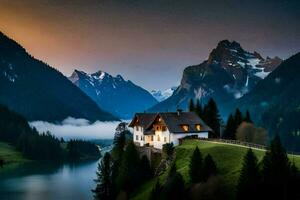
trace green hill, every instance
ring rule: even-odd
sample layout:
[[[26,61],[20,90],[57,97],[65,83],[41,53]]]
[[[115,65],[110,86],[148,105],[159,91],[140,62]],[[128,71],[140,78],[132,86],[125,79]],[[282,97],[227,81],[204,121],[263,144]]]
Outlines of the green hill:
[[[3,167],[4,168],[0,168],[0,174],[16,169],[18,166],[26,162],[30,162],[30,160],[28,160],[22,156],[22,154],[18,151],[17,151],[15,147],[6,143],[0,142],[0,159],[3,159],[5,163]]]
[[[212,156],[216,163],[218,168],[219,174],[223,179],[227,186],[230,191],[234,191],[239,175],[240,170],[242,166],[243,157],[246,154],[247,148],[245,147],[235,145],[227,144],[216,143],[207,141],[191,140],[187,140],[180,146],[176,147],[176,163],[178,171],[182,174],[185,180],[186,184],[188,183],[188,176],[189,164],[190,158],[196,146],[198,146],[204,157],[208,153]],[[139,187],[135,193],[132,197],[132,199],[140,200],[141,199],[147,199],[153,187],[156,182],[156,178]],[[257,150],[255,149],[253,150],[257,157],[260,162],[263,157],[265,152],[262,150]],[[293,158],[297,167],[300,168],[300,156],[290,156],[291,161]],[[162,183],[166,177],[166,172],[159,177],[159,178]]]

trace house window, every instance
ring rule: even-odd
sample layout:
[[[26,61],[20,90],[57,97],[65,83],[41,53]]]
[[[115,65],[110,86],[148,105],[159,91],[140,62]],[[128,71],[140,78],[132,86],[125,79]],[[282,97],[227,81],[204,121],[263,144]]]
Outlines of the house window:
[[[196,124],[195,127],[197,131],[200,131],[201,129],[201,125],[200,124]]]
[[[141,136],[141,140],[143,140],[143,136]]]
[[[155,129],[156,131],[160,131],[161,130],[160,126],[156,126]]]
[[[161,136],[157,135],[157,141],[160,141],[160,137]]]
[[[151,141],[153,141],[153,134],[151,137]]]
[[[138,135],[136,135],[136,139],[138,142]]]
[[[136,127],[136,131],[139,131],[139,127],[137,125]]]
[[[167,140],[166,136],[165,138],[164,136],[164,142],[168,141]]]
[[[187,125],[181,125],[181,129],[182,127],[183,131],[188,132],[189,130],[189,126]]]
[[[162,131],[166,131],[166,126],[162,126]]]

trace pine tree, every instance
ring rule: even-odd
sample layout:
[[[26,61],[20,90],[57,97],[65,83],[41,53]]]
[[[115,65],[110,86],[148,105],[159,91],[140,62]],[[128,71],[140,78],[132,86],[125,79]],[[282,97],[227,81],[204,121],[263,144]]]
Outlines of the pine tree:
[[[226,127],[225,129],[222,137],[226,139],[236,140],[234,139],[236,139],[235,134],[236,136],[236,126],[235,121],[232,114],[231,113],[227,121]]]
[[[196,147],[191,157],[190,163],[189,166],[189,173],[190,179],[192,183],[197,183],[203,180],[203,162],[201,153],[198,147]]]
[[[280,137],[276,134],[274,138],[271,142],[269,149],[265,154],[263,159],[262,178],[263,184],[266,189],[264,193],[265,197],[278,199],[286,199],[287,193],[287,187],[290,175],[290,163],[285,150],[281,143]]]
[[[159,181],[158,179],[155,185],[150,194],[149,200],[156,200],[160,199],[161,195],[162,187],[159,182]]]
[[[235,127],[235,132],[239,126],[242,122],[243,121],[243,117],[241,111],[237,108],[234,115]]]
[[[174,161],[173,163],[170,170],[165,184],[163,188],[162,195],[162,199],[170,199],[179,200],[183,199],[184,195],[184,182],[183,178],[181,174],[177,172],[176,165]]]
[[[101,162],[101,163],[98,164],[97,178],[95,181],[97,184],[95,190],[93,190],[95,200],[96,199],[107,200],[112,199],[113,192],[112,191],[112,179],[111,175],[112,169],[112,164],[111,157],[109,153],[105,153],[105,154]]]
[[[211,127],[215,134],[218,136],[220,135],[220,118],[219,111],[215,102],[212,98],[211,98],[207,104],[204,109],[203,115],[203,119],[209,127]]]
[[[300,199],[300,194],[298,190],[299,190],[300,186],[300,173],[297,167],[296,168],[294,161],[291,166],[290,181],[289,179],[288,192],[287,191],[288,196],[287,199]]]
[[[139,154],[133,142],[134,141],[130,141],[127,146],[123,156],[122,157],[122,161],[119,170],[118,169],[117,186],[118,190],[125,190],[126,192],[130,192],[141,182],[142,178],[142,173],[140,170],[140,163]]]
[[[247,109],[245,117],[243,121],[250,123],[254,123],[253,122],[251,118],[250,113]]]
[[[194,112],[195,111],[195,107],[193,99],[190,99],[189,104],[189,112]]]
[[[196,106],[195,110],[197,115],[201,118],[203,117],[203,109],[199,99],[197,99],[196,102]]]
[[[217,168],[216,164],[210,154],[207,154],[205,158],[204,157],[203,170],[204,181],[207,181],[209,177],[217,174]]]
[[[153,172],[152,174],[152,170],[150,164],[150,163],[146,155],[143,155],[141,159],[140,166],[140,170],[142,173],[143,178],[142,181],[144,181],[149,180],[152,176]]]
[[[259,178],[259,171],[257,161],[257,159],[255,155],[251,149],[249,149],[244,157],[243,162],[243,164],[238,182],[237,189],[237,200],[251,200],[256,199],[258,198],[257,193],[257,188],[259,184],[260,179]]]

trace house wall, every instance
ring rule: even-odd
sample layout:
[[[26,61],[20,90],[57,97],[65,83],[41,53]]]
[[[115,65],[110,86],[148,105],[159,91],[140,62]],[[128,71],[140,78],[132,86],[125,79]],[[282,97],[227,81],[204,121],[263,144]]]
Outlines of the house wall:
[[[140,146],[144,146],[145,142],[144,142],[143,127],[139,126],[136,126],[133,128],[133,139],[134,143],[139,145]],[[138,129],[136,128],[138,127]]]
[[[153,147],[155,148],[162,149],[163,144],[169,143],[173,141],[170,140],[170,135],[171,135],[168,129],[165,131],[155,131],[155,134],[153,143]]]
[[[179,144],[179,139],[188,136],[197,135],[199,139],[200,138],[208,138],[208,132],[194,133],[184,133],[176,134],[170,133],[168,129],[165,131],[155,131],[155,135],[153,135],[153,141],[151,141],[151,136],[149,135],[143,135],[143,128],[141,127],[138,128],[134,127],[133,134],[133,142],[139,146],[143,146],[148,143],[151,146],[158,149],[162,149],[163,144],[169,143],[173,143],[174,145],[175,146]]]

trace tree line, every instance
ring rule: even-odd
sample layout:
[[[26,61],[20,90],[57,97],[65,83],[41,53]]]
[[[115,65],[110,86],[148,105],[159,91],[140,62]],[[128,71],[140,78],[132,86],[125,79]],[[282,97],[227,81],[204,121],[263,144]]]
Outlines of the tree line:
[[[140,157],[138,149],[128,135],[132,134],[127,130],[117,134],[114,139],[114,145],[111,153],[106,153],[101,161],[98,165],[96,184],[96,187],[93,191],[95,199],[114,199],[118,198],[123,199],[128,199],[130,195],[139,185],[152,178],[154,173],[153,168],[152,168],[148,159],[145,155]]]
[[[299,171],[295,165],[295,163],[290,161],[278,135],[276,135],[270,144],[269,148],[266,152],[261,162],[259,163],[257,158],[250,148],[244,157],[243,164],[238,182],[236,194],[236,199],[239,200],[267,199],[277,200],[300,199],[300,194],[298,190],[300,186],[300,175]]]
[[[76,140],[76,141],[73,140],[66,142],[57,138],[49,132],[43,133],[40,134],[35,128],[32,128],[24,117],[10,110],[6,107],[0,104],[0,141],[9,143],[12,145],[26,157],[33,160],[44,160],[61,161],[67,159],[75,158],[75,157],[71,157],[75,152],[79,152],[80,155],[84,154],[87,155],[94,155],[98,154],[98,157],[100,157],[100,152],[98,148],[94,144],[89,142]],[[0,163],[6,163],[3,159]],[[62,148],[66,144],[67,148]]]
[[[189,166],[188,181],[190,181],[186,184],[183,177],[177,170],[176,165],[176,161],[173,162],[169,169],[167,177],[165,181],[161,183],[158,179],[150,194],[149,200],[170,199],[178,200],[185,199],[203,199],[209,196],[209,198],[215,197],[221,195],[224,197],[219,177],[218,176],[218,170],[215,162],[210,154],[208,154],[203,158],[202,154],[197,146],[196,146],[191,156]],[[211,188],[212,184],[218,187],[212,187]]]
[[[197,99],[195,104],[194,99],[190,99],[188,107],[189,111],[197,113],[200,118],[211,128],[215,134],[209,137],[219,137],[224,139],[235,140],[239,140],[247,142],[255,143],[260,144],[265,144],[267,137],[267,132],[265,129],[255,126],[251,118],[250,112],[247,109],[244,115],[237,107],[234,113],[229,115],[229,116],[225,125],[220,116],[218,107],[215,101],[211,98],[208,103],[203,106],[199,99]]]

